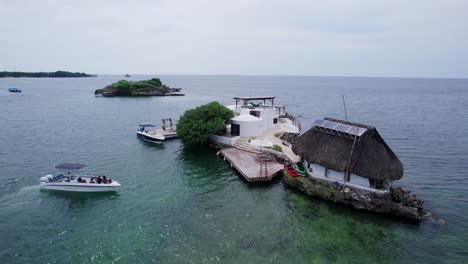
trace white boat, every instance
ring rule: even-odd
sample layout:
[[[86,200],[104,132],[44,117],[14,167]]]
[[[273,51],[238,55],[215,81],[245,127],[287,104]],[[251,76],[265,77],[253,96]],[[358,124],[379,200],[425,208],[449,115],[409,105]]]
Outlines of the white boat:
[[[73,174],[70,171],[74,170],[78,170],[82,168],[86,167],[86,165],[74,163],[62,163],[54,168],[68,170],[69,172],[65,174],[60,174],[56,176],[51,175],[47,175],[40,178],[41,189],[77,192],[105,192],[116,191],[122,185],[115,180],[108,179],[104,176],[87,175],[83,175]]]
[[[147,141],[154,142],[158,142],[163,141],[167,139],[178,138],[178,136],[176,132],[172,129],[156,129],[156,126],[151,124],[141,124],[140,126],[139,124],[139,128],[137,131],[137,136],[142,139]]]

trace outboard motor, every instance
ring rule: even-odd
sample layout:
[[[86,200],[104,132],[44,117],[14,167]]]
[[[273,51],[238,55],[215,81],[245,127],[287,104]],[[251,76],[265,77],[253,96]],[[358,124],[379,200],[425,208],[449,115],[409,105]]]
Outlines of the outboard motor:
[[[41,183],[46,183],[50,181],[53,177],[53,175],[49,174],[48,175],[41,177],[40,180]]]

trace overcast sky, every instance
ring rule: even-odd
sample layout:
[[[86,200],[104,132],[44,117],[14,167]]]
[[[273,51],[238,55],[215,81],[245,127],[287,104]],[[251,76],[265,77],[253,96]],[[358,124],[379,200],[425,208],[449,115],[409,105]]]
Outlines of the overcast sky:
[[[0,70],[43,71],[67,70],[101,74],[203,74],[345,76],[447,77],[468,77],[468,0],[315,0],[294,1],[259,0],[201,1],[170,0],[166,1],[82,0],[73,1],[59,0],[0,0]]]

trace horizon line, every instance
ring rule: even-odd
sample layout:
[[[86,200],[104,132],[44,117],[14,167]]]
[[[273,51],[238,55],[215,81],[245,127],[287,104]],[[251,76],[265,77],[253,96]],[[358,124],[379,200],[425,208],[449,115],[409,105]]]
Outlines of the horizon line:
[[[340,75],[284,75],[262,74],[178,74],[170,73],[172,74],[164,73],[88,73],[86,74],[109,75],[123,75],[127,74],[134,75],[161,75],[184,76],[252,76],[252,77],[256,76],[261,77],[261,76],[268,77],[316,77],[337,78],[388,78],[411,79],[468,79],[468,77],[431,77],[401,76],[362,76]]]

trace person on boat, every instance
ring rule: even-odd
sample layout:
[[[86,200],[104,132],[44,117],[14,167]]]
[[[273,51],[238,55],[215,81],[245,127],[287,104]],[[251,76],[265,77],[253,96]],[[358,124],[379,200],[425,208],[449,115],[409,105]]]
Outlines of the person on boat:
[[[95,183],[94,178],[91,178],[89,183]]]
[[[104,184],[108,183],[108,181],[106,177],[107,176],[102,176],[102,179]]]
[[[80,183],[86,183],[86,180],[85,180],[80,177],[79,177],[77,181]]]
[[[101,184],[102,183],[102,179],[101,176],[98,176],[97,181],[98,184]]]

